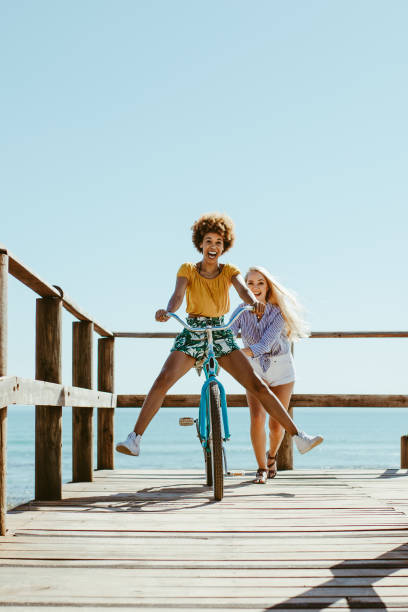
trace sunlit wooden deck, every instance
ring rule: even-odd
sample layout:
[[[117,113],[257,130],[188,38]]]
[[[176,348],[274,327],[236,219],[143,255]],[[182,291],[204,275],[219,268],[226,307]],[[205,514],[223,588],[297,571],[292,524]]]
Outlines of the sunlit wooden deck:
[[[63,486],[63,501],[29,503],[8,514],[8,534],[0,540],[0,604],[13,611],[30,607],[64,610],[74,607],[85,609],[233,609],[247,610],[288,609],[408,609],[408,474],[406,470],[316,471],[283,472],[266,486],[251,484],[251,474],[227,478],[225,499],[213,504],[209,490],[202,485],[202,475],[195,471],[121,471],[96,471],[94,483],[71,483]]]

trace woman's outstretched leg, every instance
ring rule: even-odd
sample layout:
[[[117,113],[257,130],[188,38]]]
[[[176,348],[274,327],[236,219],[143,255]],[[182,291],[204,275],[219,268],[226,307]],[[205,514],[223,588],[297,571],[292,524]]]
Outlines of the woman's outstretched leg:
[[[195,359],[190,356],[180,351],[171,352],[164,364],[161,371],[156,379],[147,395],[136,423],[134,430],[138,435],[142,435],[161,406],[164,398],[168,390],[183,376],[193,367]]]
[[[219,358],[220,365],[261,402],[262,405],[270,416],[281,424],[284,429],[292,436],[298,434],[298,429],[280,401],[272,392],[264,381],[255,374],[248,360],[241,351],[235,350],[228,354]]]
[[[296,445],[300,453],[304,453],[312,449],[323,441],[322,436],[310,436],[299,430],[298,429],[280,401],[269,388],[254,372],[248,360],[241,351],[235,350],[228,354],[219,358],[219,364],[260,401],[267,413],[281,425],[290,435],[295,436]]]
[[[168,390],[185,374],[193,367],[195,359],[180,351],[175,351],[170,353],[159,374],[146,397],[133,431],[128,436],[126,440],[116,445],[116,450],[124,454],[135,455],[139,455],[140,440],[142,435],[161,406],[164,398]]]

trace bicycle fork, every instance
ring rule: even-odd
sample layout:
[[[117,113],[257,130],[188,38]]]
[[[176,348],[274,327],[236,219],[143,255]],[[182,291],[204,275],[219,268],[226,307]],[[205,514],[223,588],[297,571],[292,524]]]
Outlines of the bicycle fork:
[[[209,429],[208,431],[209,415],[207,414],[208,406],[208,388],[211,382],[215,381],[218,386],[220,394],[221,413],[223,426],[224,436],[222,440],[222,448],[223,462],[225,475],[228,475],[228,468],[225,445],[225,442],[230,439],[230,434],[228,421],[226,397],[225,390],[222,384],[213,376],[209,375],[203,386],[200,399],[199,416],[195,419],[188,417],[183,417],[179,419],[180,426],[187,426],[196,425],[197,436],[205,453],[209,447]]]

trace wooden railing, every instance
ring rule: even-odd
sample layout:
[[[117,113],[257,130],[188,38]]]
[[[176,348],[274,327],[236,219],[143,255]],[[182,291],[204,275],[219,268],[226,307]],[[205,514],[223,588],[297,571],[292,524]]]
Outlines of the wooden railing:
[[[293,394],[290,404],[291,407],[324,407],[328,408],[333,407],[364,407],[368,408],[381,407],[408,408],[408,395],[349,394]],[[162,407],[198,407],[200,402],[200,395],[196,394],[168,394],[163,401]],[[145,399],[146,395],[120,394],[116,396],[117,398],[117,408],[141,407]],[[247,407],[247,400],[245,394],[228,394],[228,408],[241,407]]]
[[[61,500],[62,479],[61,474],[62,424],[61,426],[62,406],[72,406],[72,478],[74,482],[93,480],[93,407],[98,408],[97,423],[97,469],[114,469],[114,408],[141,407],[145,395],[114,395],[114,338],[174,338],[177,334],[173,332],[114,332],[110,331],[77,306],[58,286],[49,284],[32,271],[0,244],[0,535],[6,534],[6,437],[7,405],[36,405],[35,446],[35,499],[40,500]],[[40,296],[36,303],[35,381],[7,375],[7,290],[9,273]],[[291,414],[295,406],[388,407],[408,407],[408,395],[293,394],[290,409]],[[72,345],[72,386],[62,385],[62,343],[62,307],[79,320],[73,322]],[[408,332],[394,331],[375,332],[313,332],[311,338],[408,338]],[[163,407],[193,407],[199,404],[199,395],[169,394],[164,400]],[[278,458],[280,469],[293,469],[292,438],[285,436]],[[97,390],[93,390],[92,354],[94,331],[101,336],[98,341],[98,371]],[[228,407],[247,406],[246,396],[242,394],[228,394]],[[401,438],[401,467],[408,468],[408,437]]]
[[[329,332],[312,332],[310,336],[312,338],[323,338],[327,339],[332,338],[404,338],[408,337],[408,331],[367,331],[343,332],[339,331],[333,332],[327,331]],[[113,332],[113,336],[121,338],[136,338],[140,339],[163,338],[174,338],[177,336],[177,332]]]
[[[346,394],[294,394],[291,399],[289,413],[293,418],[293,408],[297,406],[309,407],[408,407],[408,395],[400,395],[358,394],[354,395]],[[358,331],[348,332],[336,331],[320,332],[311,332],[310,338],[322,338],[327,339],[334,338],[408,338],[408,331]],[[293,444],[291,436],[285,434],[277,456],[278,470],[293,470]],[[192,407],[199,406],[199,395],[182,395],[167,395],[162,407]],[[150,339],[167,338],[176,338],[177,332],[121,332],[115,331],[113,337],[122,338]],[[118,407],[140,407],[145,399],[145,395],[118,395],[117,402]],[[229,394],[227,397],[228,407],[246,407],[248,402],[244,394]],[[408,468],[408,436],[401,436],[401,468]]]
[[[61,472],[62,456],[62,406],[73,407],[72,417],[73,481],[91,481],[93,473],[93,406],[98,408],[97,468],[102,469],[113,469],[113,422],[116,397],[113,393],[114,365],[114,334],[76,305],[59,287],[47,283],[20,261],[2,245],[0,245],[0,534],[4,535],[6,531],[6,438],[7,404],[36,404],[35,445],[35,496],[37,500],[61,500],[62,476]],[[36,302],[35,381],[7,375],[8,279],[9,273],[40,296]],[[72,386],[62,385],[62,307],[79,320],[73,322]],[[102,336],[98,341],[98,391],[92,390],[93,384],[92,360],[94,331]]]

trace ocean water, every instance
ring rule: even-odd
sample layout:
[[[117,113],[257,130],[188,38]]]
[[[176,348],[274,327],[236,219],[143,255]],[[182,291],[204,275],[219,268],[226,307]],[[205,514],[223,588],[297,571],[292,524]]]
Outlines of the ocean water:
[[[325,442],[305,455],[294,454],[295,468],[398,468],[400,459],[400,437],[407,433],[407,412],[403,409],[387,408],[295,408],[295,420],[297,425],[308,432],[323,434]],[[197,409],[163,408],[152,422],[143,439],[141,455],[137,458],[115,453],[115,468],[203,468],[203,456],[196,434],[195,427],[179,427],[178,420],[180,416],[197,416]],[[7,492],[9,508],[34,498],[34,452],[35,408],[31,406],[10,406],[8,410],[8,444],[7,457],[8,467]],[[229,470],[255,470],[256,466],[249,437],[249,417],[247,408],[231,408],[229,412],[231,439],[227,444],[227,457]],[[72,416],[70,408],[63,408],[63,482],[70,481],[72,476],[71,443]],[[117,409],[115,419],[115,440],[122,440],[132,430],[139,411],[138,409]],[[96,465],[96,444],[94,444],[94,465]],[[96,419],[93,427],[96,433]]]

